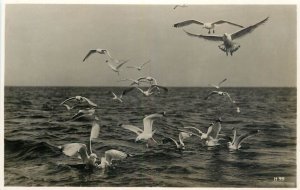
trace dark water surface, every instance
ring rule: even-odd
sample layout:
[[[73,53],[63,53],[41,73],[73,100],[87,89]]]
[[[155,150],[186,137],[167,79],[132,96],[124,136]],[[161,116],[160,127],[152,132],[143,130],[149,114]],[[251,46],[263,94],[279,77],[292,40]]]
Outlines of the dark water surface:
[[[224,88],[237,102],[242,112],[236,113],[234,108],[225,98],[217,96],[203,100],[212,88],[171,88],[167,94],[162,93],[156,96],[144,97],[134,91],[124,97],[124,104],[112,101],[108,90],[121,91],[121,88],[21,87],[5,87],[5,171],[5,186],[120,186],[219,187],[296,187],[296,88]],[[155,135],[156,139],[160,141],[165,137],[173,137],[177,139],[178,130],[186,126],[196,126],[206,131],[209,123],[221,115],[223,120],[221,133],[230,135],[233,127],[237,128],[239,134],[252,130],[261,130],[260,134],[250,138],[243,143],[242,149],[233,152],[228,150],[225,143],[214,149],[202,146],[198,137],[192,137],[186,140],[186,149],[181,152],[174,149],[172,145],[161,145],[157,147],[147,149],[144,144],[134,142],[136,135],[118,126],[119,123],[141,126],[144,115],[167,110],[168,116],[152,124],[158,131]],[[77,111],[68,112],[64,107],[58,106],[64,99],[76,95],[80,95],[88,98],[99,105],[97,115],[100,119],[101,132],[98,139],[93,142],[93,148],[99,157],[107,150],[112,148],[124,151],[134,155],[123,161],[116,163],[115,167],[105,171],[100,170],[92,172],[76,167],[80,160],[63,155],[56,146],[72,142],[79,142],[88,144],[91,126],[90,121],[68,121]]]

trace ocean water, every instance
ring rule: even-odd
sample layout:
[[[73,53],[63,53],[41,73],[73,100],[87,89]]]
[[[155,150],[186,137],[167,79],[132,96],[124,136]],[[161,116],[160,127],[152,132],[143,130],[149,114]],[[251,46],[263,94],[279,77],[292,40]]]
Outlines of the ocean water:
[[[296,88],[224,88],[223,91],[229,92],[242,111],[238,114],[227,98],[216,96],[204,101],[211,88],[170,88],[168,93],[161,93],[155,96],[143,97],[140,93],[132,92],[125,96],[122,104],[112,100],[109,90],[119,92],[124,88],[44,87],[5,87],[4,117],[5,121],[4,130],[5,134],[4,177],[5,186],[90,186],[94,187],[121,186],[138,187],[142,186],[153,187],[296,187]],[[239,151],[229,151],[224,141],[220,146],[214,148],[204,147],[198,137],[192,137],[185,140],[186,149],[182,151],[176,150],[173,144],[166,144],[148,148],[142,143],[135,143],[135,134],[118,126],[120,123],[142,126],[143,116],[162,111],[167,111],[167,117],[154,122],[153,127],[158,130],[154,137],[159,141],[166,137],[177,138],[179,130],[186,126],[198,127],[205,132],[210,123],[220,116],[223,120],[221,133],[232,136],[231,128],[235,127],[239,134],[252,130],[260,130],[259,134],[246,140]],[[133,155],[125,160],[115,162],[114,167],[104,171],[100,170],[89,171],[83,168],[79,159],[63,155],[57,146],[73,142],[79,142],[88,144],[91,126],[91,122],[87,120],[77,121],[68,121],[78,110],[68,112],[64,107],[59,105],[64,99],[78,95],[86,97],[99,105],[96,111],[101,128],[99,138],[94,140],[92,145],[99,158],[108,149],[117,149]]]

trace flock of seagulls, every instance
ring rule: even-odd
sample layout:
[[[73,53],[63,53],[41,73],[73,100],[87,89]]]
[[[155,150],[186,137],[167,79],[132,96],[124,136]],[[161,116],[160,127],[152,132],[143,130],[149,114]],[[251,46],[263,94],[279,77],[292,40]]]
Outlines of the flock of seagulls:
[[[156,121],[165,117],[168,114],[164,112],[149,114],[142,119],[143,128],[138,127],[131,124],[119,124],[120,128],[132,132],[136,135],[135,142],[144,142],[147,148],[161,144],[165,144],[172,143],[176,149],[182,150],[186,149],[184,141],[188,138],[194,136],[198,138],[202,145],[209,147],[219,146],[224,140],[229,150],[239,150],[243,141],[250,137],[258,134],[260,130],[253,130],[238,136],[235,128],[232,129],[233,137],[228,136],[220,133],[222,130],[222,121],[220,117],[210,124],[207,128],[206,133],[202,128],[186,126],[179,130],[178,137],[178,141],[172,137],[165,137],[161,142],[155,139],[157,130],[153,126]],[[98,123],[99,119],[96,115],[97,104],[85,97],[81,96],[76,96],[65,99],[60,105],[65,106],[68,111],[79,108],[78,112],[70,118],[71,121],[83,118],[88,118],[92,121],[91,128],[89,150],[85,144],[81,143],[69,143],[59,147],[66,156],[76,156],[81,159],[87,168],[95,168],[104,169],[113,165],[113,160],[124,160],[132,155],[119,150],[112,149],[105,152],[99,161],[97,154],[92,149],[92,140],[98,138],[100,131],[100,127]],[[240,45],[233,41],[250,33],[259,26],[265,23],[270,18],[268,17],[263,20],[253,25],[245,27],[239,24],[230,21],[220,20],[210,23],[201,22],[196,20],[188,20],[177,23],[172,26],[179,28],[193,24],[201,25],[208,30],[208,34],[215,33],[215,27],[220,24],[227,24],[242,28],[238,31],[230,34],[226,33],[222,35],[209,35],[195,34],[182,30],[189,36],[201,38],[212,41],[220,41],[224,43],[218,46],[221,50],[231,55],[240,48]],[[146,97],[161,93],[161,91],[168,92],[168,88],[160,85],[156,79],[150,76],[144,76],[136,79],[126,78],[119,80],[129,82],[128,87],[119,94],[110,90],[109,92],[112,96],[112,100],[121,103],[125,101],[123,97],[134,90]],[[119,75],[122,67],[130,60],[120,60],[113,57],[107,49],[102,49],[98,48],[89,50],[83,60],[84,63],[92,54],[99,54],[106,57],[105,63],[115,72]],[[215,90],[210,91],[204,99],[206,101],[218,95],[227,98],[232,104],[236,106],[236,112],[240,114],[240,109],[229,93],[221,90],[222,86],[227,80],[226,78],[216,84],[210,84]],[[129,69],[134,69],[138,72],[142,71],[145,66],[151,62],[150,58],[149,60],[140,65],[132,65],[125,67]],[[182,8],[186,8],[188,5],[177,5],[172,9]]]

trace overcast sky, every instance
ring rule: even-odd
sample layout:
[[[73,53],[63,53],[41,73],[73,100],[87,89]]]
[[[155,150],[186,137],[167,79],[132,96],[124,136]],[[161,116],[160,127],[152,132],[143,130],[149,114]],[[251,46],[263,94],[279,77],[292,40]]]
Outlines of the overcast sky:
[[[6,5],[5,68],[5,85],[22,86],[119,86],[128,84],[117,82],[123,78],[135,78],[148,75],[155,77],[161,85],[170,86],[206,86],[210,83],[216,83],[225,78],[229,79],[224,86],[296,86],[296,6],[290,5],[275,5],[271,6],[257,5],[190,5],[186,8],[178,8],[173,11],[173,5],[20,5]],[[254,24],[266,18],[270,16],[269,21],[244,37],[234,40],[242,46],[233,56],[228,56],[218,48],[219,42],[214,42],[188,36],[179,28],[171,27],[175,23],[189,19],[194,19],[205,22],[211,22],[224,19],[246,26]],[[127,65],[139,65],[151,58],[151,63],[141,72],[124,67],[119,76],[111,70],[105,62],[105,56],[99,54],[91,56],[85,63],[81,61],[91,48],[101,48],[108,49],[113,57],[120,59],[130,59]],[[231,33],[239,30],[239,28],[225,24],[217,26],[215,34]],[[198,34],[207,34],[207,30],[194,25],[185,27],[187,31]]]

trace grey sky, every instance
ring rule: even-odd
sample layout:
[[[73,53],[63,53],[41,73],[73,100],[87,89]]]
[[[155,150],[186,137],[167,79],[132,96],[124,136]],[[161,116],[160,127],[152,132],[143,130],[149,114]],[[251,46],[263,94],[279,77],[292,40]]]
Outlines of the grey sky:
[[[146,75],[150,75],[158,79],[159,83],[166,86],[206,86],[210,83],[216,83],[224,78],[228,78],[225,86],[296,86],[296,6],[290,5],[275,5],[271,6],[255,5],[196,5],[174,10],[172,5],[22,5],[6,5],[5,68],[5,85],[76,86],[117,86],[126,85],[126,83],[116,82],[121,78],[135,78]],[[188,36],[179,28],[171,27],[175,23],[189,19],[211,22],[221,19],[225,19],[246,26],[254,24],[262,20],[270,15],[269,21],[246,36],[235,41],[242,46],[233,56],[227,56],[217,47],[222,42],[213,42]],[[141,64],[151,58],[151,63],[146,66],[144,71],[140,73],[134,70],[123,68],[119,77],[107,66],[103,55],[92,55],[84,64],[82,60],[90,48],[104,48],[109,50],[114,57],[121,59],[130,59],[127,65]],[[235,32],[238,28],[224,24],[216,27],[216,34]],[[184,28],[192,33],[207,34],[207,30],[199,26],[188,26]]]

